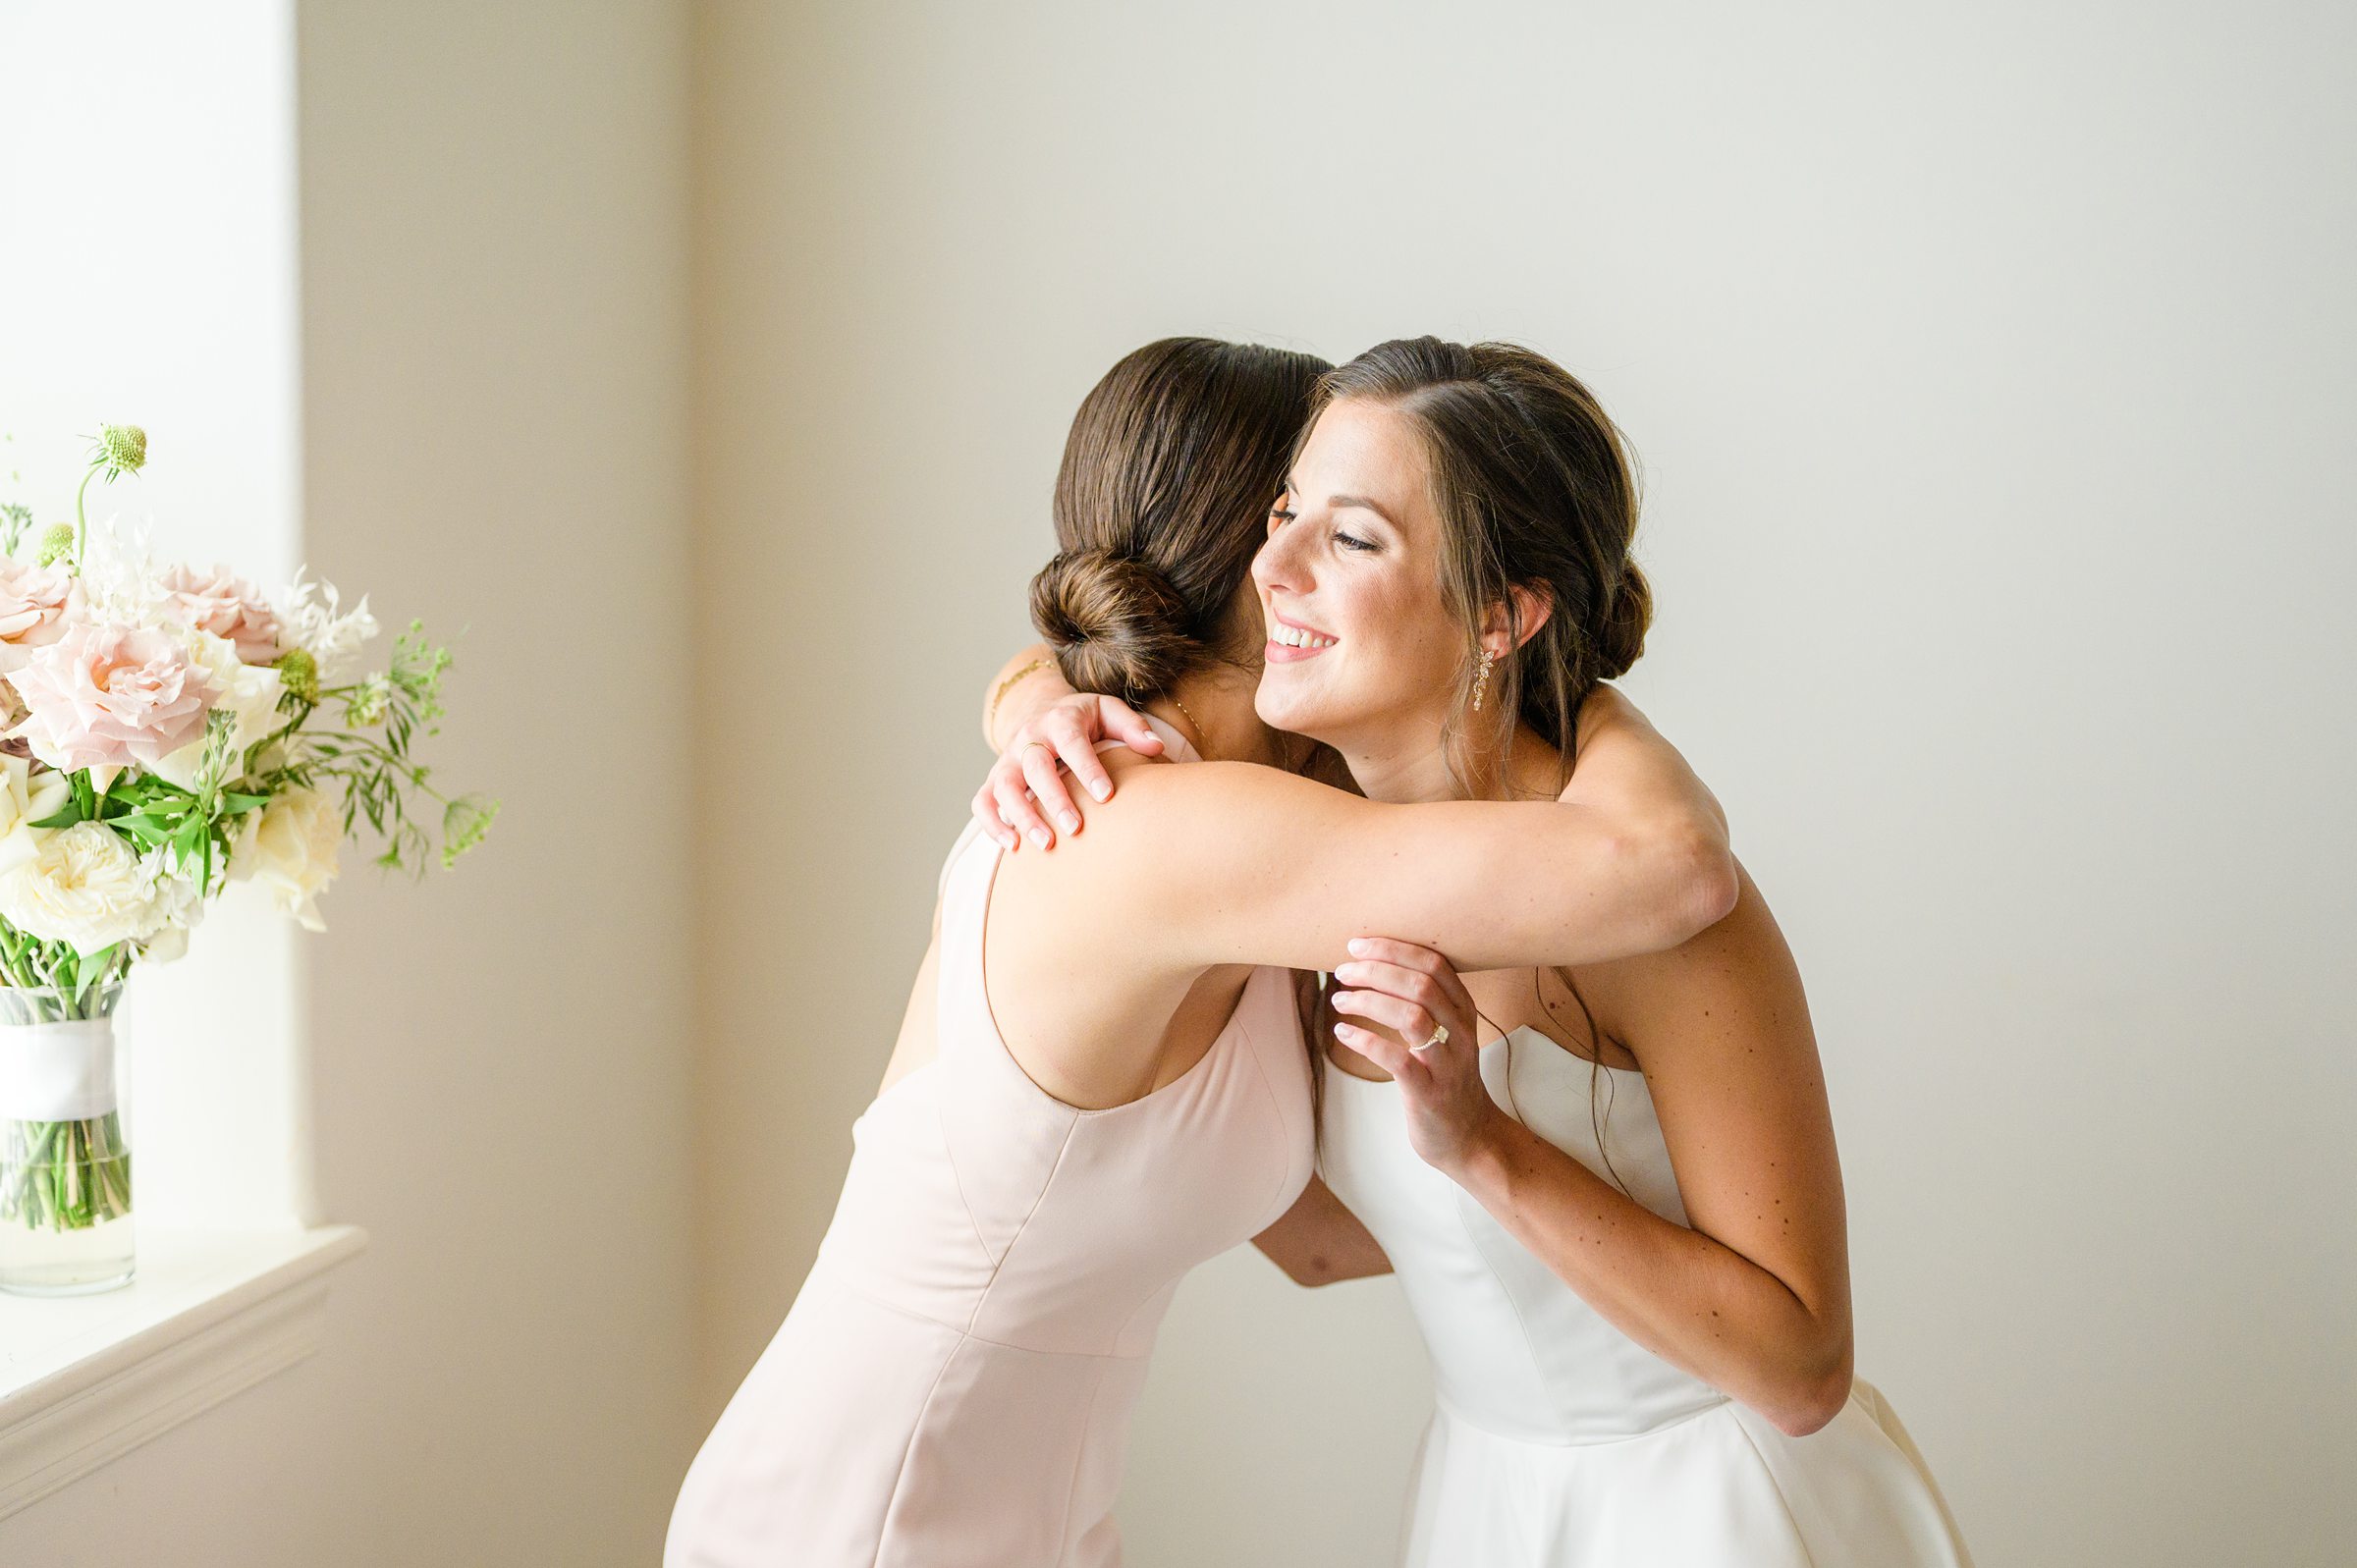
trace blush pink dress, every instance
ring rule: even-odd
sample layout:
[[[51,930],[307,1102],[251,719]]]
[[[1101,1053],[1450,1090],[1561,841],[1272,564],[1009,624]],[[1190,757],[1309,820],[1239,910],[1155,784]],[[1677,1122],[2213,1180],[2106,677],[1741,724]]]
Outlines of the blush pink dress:
[[[1130,1416],[1160,1321],[1183,1274],[1282,1217],[1306,1183],[1312,1164],[1310,1069],[1287,970],[1255,969],[1224,1030],[1196,1066],[1141,1100],[1103,1111],[1071,1108],[1038,1088],[1007,1052],[983,996],[984,915],[1002,849],[971,826],[952,851],[942,877],[937,1058],[895,1083],[853,1124],[854,1153],[833,1220],[799,1295],[690,1465],[669,1525],[665,1568],[1111,1568],[1122,1555],[1113,1513]],[[1194,760],[1176,730],[1156,725],[1173,759]]]

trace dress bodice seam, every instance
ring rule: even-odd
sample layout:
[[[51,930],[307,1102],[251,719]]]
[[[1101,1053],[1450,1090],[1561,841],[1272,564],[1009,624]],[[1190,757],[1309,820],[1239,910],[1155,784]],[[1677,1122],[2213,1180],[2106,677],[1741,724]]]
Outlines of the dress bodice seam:
[[[998,1278],[1016,1250],[1022,1236],[1052,1191],[1078,1125],[1076,1121],[1067,1127],[1056,1156],[1031,1204],[978,1289],[964,1329],[970,1336],[973,1324],[978,1321]],[[956,1162],[955,1149],[946,1151],[954,1169]]]
[[[1099,1351],[1043,1347],[995,1338],[927,1314],[875,1293],[852,1280],[840,1270],[830,1271],[827,1276],[833,1287],[857,1297],[879,1309],[927,1326],[939,1328],[955,1336],[959,1344],[969,1344],[1025,1355],[1063,1360],[1136,1363],[1150,1359],[1151,1350],[1133,1353],[1115,1350]]]
[[[1518,1340],[1531,1370],[1533,1386],[1542,1391],[1550,1408],[1554,1405],[1554,1390],[1541,1363],[1521,1303],[1507,1283],[1490,1253],[1476,1234],[1466,1210],[1467,1205],[1479,1211],[1480,1205],[1453,1181],[1453,1213],[1468,1246],[1479,1260],[1494,1288],[1505,1302],[1514,1322]]]
[[[1476,1418],[1437,1391],[1434,1404],[1453,1421],[1496,1440],[1531,1447],[1578,1449],[1602,1448],[1649,1440],[1724,1410],[1738,1402],[1722,1392],[1715,1401],[1646,1430],[1598,1438],[1554,1438],[1531,1436],[1503,1431]]]
[[[937,1095],[934,1102],[935,1120],[940,1132],[943,1161],[950,1173],[952,1185],[976,1241],[982,1258],[993,1270],[993,1279],[1004,1256],[994,1255],[964,1189],[962,1172],[944,1112],[943,1100]]]

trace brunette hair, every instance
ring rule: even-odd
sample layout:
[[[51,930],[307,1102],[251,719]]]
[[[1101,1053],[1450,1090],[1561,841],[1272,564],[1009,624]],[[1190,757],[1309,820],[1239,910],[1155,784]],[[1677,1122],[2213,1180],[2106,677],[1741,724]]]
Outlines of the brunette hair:
[[[1139,701],[1166,693],[1184,676],[1211,663],[1249,661],[1231,613],[1264,534],[1264,519],[1328,362],[1306,353],[1202,338],[1160,339],[1125,355],[1089,391],[1073,420],[1056,483],[1052,510],[1061,552],[1033,578],[1031,617],[1072,687]]]
[[[1034,577],[1029,598],[1033,622],[1050,646],[1064,678],[1077,690],[1120,695],[1134,703],[1167,693],[1187,674],[1216,662],[1257,665],[1232,613],[1265,533],[1265,520],[1328,362],[1307,353],[1183,336],[1150,343],[1119,360],[1084,398],[1070,428],[1054,491],[1053,514],[1060,551]],[[1320,1038],[1304,1031],[1310,1065],[1313,1147],[1323,1140],[1323,1079]],[[1311,975],[1294,972],[1295,1012],[1307,1017],[1317,995]]]
[[[1484,611],[1503,603],[1514,647],[1490,672],[1498,733],[1509,744],[1516,716],[1562,755],[1559,789],[1573,770],[1578,711],[1597,683],[1622,676],[1640,657],[1654,608],[1648,580],[1629,555],[1639,511],[1638,485],[1628,446],[1592,392],[1571,374],[1536,351],[1504,343],[1465,345],[1425,337],[1381,343],[1321,379],[1314,414],[1340,399],[1359,399],[1391,407],[1407,416],[1423,441],[1431,476],[1431,498],[1441,522],[1440,570],[1444,599],[1466,643],[1455,701],[1442,731],[1451,771],[1467,795],[1491,776],[1491,752],[1469,740],[1480,718],[1471,711]],[[1610,1155],[1596,1090],[1603,1085],[1603,1033],[1569,971],[1554,969],[1582,1011],[1592,1055],[1591,1123],[1609,1174],[1626,1192]],[[1530,588],[1551,602],[1551,615],[1527,643],[1509,585]]]
[[[1431,475],[1432,500],[1442,524],[1440,573],[1445,603],[1463,630],[1465,648],[1455,704],[1442,731],[1453,774],[1469,795],[1484,770],[1468,745],[1483,612],[1503,602],[1515,647],[1493,667],[1488,694],[1503,728],[1516,715],[1562,754],[1565,783],[1571,767],[1578,710],[1596,683],[1624,674],[1640,657],[1653,610],[1649,583],[1629,554],[1638,514],[1638,487],[1627,445],[1591,391],[1567,371],[1534,351],[1504,343],[1459,344],[1424,337],[1382,343],[1322,377],[1313,417],[1333,402],[1352,398],[1390,406],[1407,416],[1423,440]],[[1552,602],[1552,614],[1526,644],[1510,586],[1531,588]]]

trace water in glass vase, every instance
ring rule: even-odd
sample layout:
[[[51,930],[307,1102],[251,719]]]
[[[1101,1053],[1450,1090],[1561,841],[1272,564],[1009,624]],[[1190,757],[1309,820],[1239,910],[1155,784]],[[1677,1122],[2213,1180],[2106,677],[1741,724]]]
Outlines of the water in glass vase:
[[[45,988],[0,987],[0,1291],[29,1295],[75,1295],[116,1288],[132,1279],[136,1265],[128,1098],[113,1017],[120,980],[71,993]]]

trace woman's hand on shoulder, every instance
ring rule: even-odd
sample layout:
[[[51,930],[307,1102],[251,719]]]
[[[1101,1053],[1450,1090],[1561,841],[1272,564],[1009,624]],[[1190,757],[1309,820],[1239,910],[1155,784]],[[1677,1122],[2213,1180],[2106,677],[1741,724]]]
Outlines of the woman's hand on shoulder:
[[[1113,737],[1146,756],[1161,755],[1164,744],[1137,711],[1116,697],[1077,692],[1050,703],[1032,716],[1015,731],[971,801],[971,812],[987,834],[1008,850],[1016,850],[1022,838],[1045,850],[1056,842],[1050,820],[1069,835],[1082,827],[1061,770],[1067,767],[1097,801],[1109,799],[1114,787],[1111,775],[1101,761],[1095,741]]]

